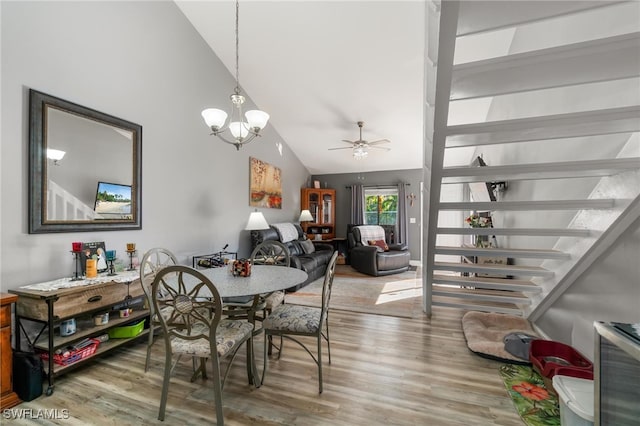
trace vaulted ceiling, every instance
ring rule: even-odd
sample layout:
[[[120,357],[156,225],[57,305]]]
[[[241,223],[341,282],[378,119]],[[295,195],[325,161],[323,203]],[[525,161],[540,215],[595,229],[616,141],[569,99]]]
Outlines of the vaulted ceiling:
[[[322,174],[422,168],[423,155],[424,43],[426,1],[294,1],[240,1],[239,35],[240,41],[240,80],[242,88],[259,108],[271,114],[270,123],[312,174]],[[175,1],[178,6],[231,73],[235,74],[235,2],[231,0],[217,1]],[[370,149],[368,157],[362,160],[354,160],[351,149],[328,150],[337,147],[349,147],[342,139],[357,140],[359,136],[356,121],[365,121],[362,136],[364,140],[390,139],[389,151]]]

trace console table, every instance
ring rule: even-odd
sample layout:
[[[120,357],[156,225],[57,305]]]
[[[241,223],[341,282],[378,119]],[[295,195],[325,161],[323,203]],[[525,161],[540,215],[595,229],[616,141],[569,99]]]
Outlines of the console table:
[[[18,296],[16,307],[16,350],[20,350],[21,334],[23,334],[30,345],[37,350],[47,354],[48,359],[45,363],[48,377],[48,388],[45,394],[52,395],[54,388],[54,378],[73,369],[96,356],[103,354],[147,334],[148,328],[133,338],[115,339],[100,343],[94,354],[65,365],[55,364],[54,357],[56,350],[65,348],[88,338],[105,334],[110,328],[126,325],[149,317],[149,311],[143,308],[144,293],[139,282],[139,271],[126,271],[113,276],[102,274],[96,278],[74,281],[67,278],[25,286],[8,291]],[[64,337],[57,331],[61,321],[72,318],[76,319],[76,333]],[[92,315],[109,312],[109,321],[102,325],[94,325]],[[34,338],[30,338],[25,327],[29,323],[41,326]],[[133,306],[131,314],[125,318],[119,318],[119,307]]]

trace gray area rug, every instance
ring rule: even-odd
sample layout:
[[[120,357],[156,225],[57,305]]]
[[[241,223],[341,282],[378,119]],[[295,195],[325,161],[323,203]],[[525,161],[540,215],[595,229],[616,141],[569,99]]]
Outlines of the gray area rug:
[[[348,265],[337,265],[334,280],[330,304],[330,309],[411,318],[423,316],[422,305],[422,283],[418,276],[418,271],[407,271],[403,273],[380,277],[373,277],[356,271]],[[323,278],[317,280],[293,293],[288,293],[285,297],[286,303],[310,306],[320,306]]]

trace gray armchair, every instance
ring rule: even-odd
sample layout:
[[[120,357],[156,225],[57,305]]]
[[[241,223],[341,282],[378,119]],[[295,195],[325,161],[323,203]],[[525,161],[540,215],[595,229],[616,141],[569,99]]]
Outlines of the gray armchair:
[[[349,227],[348,231],[349,253],[349,257],[350,265],[359,272],[374,276],[388,275],[403,272],[409,269],[410,257],[410,253],[406,245],[400,244],[386,244],[385,230],[381,226],[375,225],[358,225]],[[377,241],[379,245],[373,245],[372,241]]]

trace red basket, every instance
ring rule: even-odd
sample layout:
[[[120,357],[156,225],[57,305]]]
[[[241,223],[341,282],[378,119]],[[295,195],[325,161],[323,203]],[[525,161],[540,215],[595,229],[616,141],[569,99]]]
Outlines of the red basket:
[[[550,379],[562,369],[562,375],[583,378],[589,378],[593,379],[593,364],[586,358],[571,346],[559,342],[544,340],[532,340],[530,347],[530,360],[535,370],[543,377]],[[571,372],[576,370],[580,372],[572,376]]]
[[[71,351],[68,355],[64,356],[61,354],[54,354],[53,359],[54,363],[65,366],[71,364],[89,356],[93,355],[96,351],[100,342],[98,339],[89,339],[93,342],[91,344],[81,349]],[[48,360],[49,356],[48,352],[41,353],[41,358],[44,360]]]

